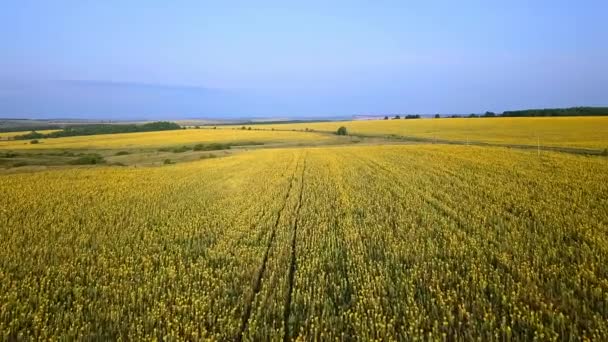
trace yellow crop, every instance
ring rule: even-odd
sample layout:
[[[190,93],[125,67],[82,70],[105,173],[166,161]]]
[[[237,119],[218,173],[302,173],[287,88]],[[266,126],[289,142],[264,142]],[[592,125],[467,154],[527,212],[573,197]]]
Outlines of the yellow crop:
[[[261,150],[226,157],[154,168],[102,167],[0,175],[0,332],[2,340],[118,340],[274,340],[289,339],[312,340],[503,340],[608,339],[608,160],[603,157],[587,157],[551,152],[541,153],[502,148],[438,145],[328,147]],[[197,139],[220,132],[190,131],[145,135],[147,144],[165,144],[168,138]],[[227,132],[226,139],[262,137],[265,132]],[[93,137],[93,144],[111,144],[111,139]]]
[[[111,134],[87,136],[81,136],[57,138],[39,139],[40,144],[30,144],[28,140],[0,141],[0,149],[79,149],[156,147],[173,145],[203,143],[208,142],[232,142],[236,143],[257,142],[267,143],[280,142],[296,143],[303,142],[320,142],[335,139],[332,137],[321,133],[287,132],[276,132],[252,130],[230,129],[190,129],[184,130],[132,133]]]
[[[307,123],[262,125],[255,125],[256,128],[271,129],[294,129],[299,130],[310,129],[335,132],[341,126],[345,126],[350,133],[368,135],[395,135],[403,137],[425,138],[430,140],[437,139],[453,140],[463,142],[483,142],[503,144],[512,144],[556,146],[601,149],[608,148],[608,117],[541,117],[519,118],[455,118],[402,120],[381,120]]]

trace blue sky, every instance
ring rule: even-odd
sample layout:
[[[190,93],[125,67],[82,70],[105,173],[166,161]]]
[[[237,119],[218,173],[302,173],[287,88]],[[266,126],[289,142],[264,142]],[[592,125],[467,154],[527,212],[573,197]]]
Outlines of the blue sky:
[[[150,118],[235,117],[314,117],[377,113],[465,113],[526,108],[608,104],[608,25],[604,24],[608,6],[606,1],[334,1],[279,2],[251,1],[9,1],[3,1],[0,17],[0,117]]]

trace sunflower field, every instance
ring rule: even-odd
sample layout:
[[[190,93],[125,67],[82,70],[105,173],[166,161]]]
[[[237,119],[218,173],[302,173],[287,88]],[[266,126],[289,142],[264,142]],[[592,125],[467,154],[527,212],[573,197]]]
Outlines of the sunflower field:
[[[0,175],[0,340],[224,340],[249,341],[272,340],[440,340],[608,340],[608,160],[604,158],[503,148],[439,145],[382,145],[263,149],[220,158],[148,168],[119,167],[71,168]]]

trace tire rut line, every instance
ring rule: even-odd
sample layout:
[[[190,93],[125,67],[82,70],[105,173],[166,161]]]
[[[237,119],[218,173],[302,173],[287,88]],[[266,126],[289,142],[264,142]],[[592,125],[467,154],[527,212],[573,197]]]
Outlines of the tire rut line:
[[[297,161],[295,169],[291,176],[288,189],[284,197],[283,202],[273,226],[270,238],[267,244],[264,256],[253,287],[251,297],[245,309],[245,312],[243,316],[238,334],[235,339],[235,341],[242,341],[243,336],[247,328],[250,317],[253,304],[257,295],[261,289],[261,283],[265,272],[270,250],[274,242],[278,225],[281,218],[291,192],[298,164]]]
[[[297,231],[299,220],[299,215],[302,204],[306,164],[306,156],[304,156],[300,190],[297,208],[295,212],[291,244],[291,257],[288,280],[288,291],[284,308],[283,320],[284,324],[284,333],[283,340],[284,342],[289,341],[290,336],[289,331],[289,319],[291,315],[291,306],[293,287],[294,279],[297,265],[296,256],[296,251]]]

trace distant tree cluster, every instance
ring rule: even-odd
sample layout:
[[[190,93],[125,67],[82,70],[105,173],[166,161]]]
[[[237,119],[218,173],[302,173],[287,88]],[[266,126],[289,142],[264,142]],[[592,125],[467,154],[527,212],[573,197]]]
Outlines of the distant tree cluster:
[[[417,114],[415,115],[404,115],[396,114],[393,118],[394,120],[398,120],[402,118],[402,117],[405,119],[416,119],[421,117],[421,116]],[[384,119],[384,120],[388,120],[390,119],[389,116],[385,116]]]
[[[123,133],[144,132],[154,131],[177,130],[181,128],[177,123],[163,121],[161,122],[153,122],[140,125],[130,124],[96,124],[77,126],[67,127],[62,130],[45,134],[34,131],[23,135],[15,136],[14,139],[19,140],[65,137],[74,136],[81,136],[107,134]]]
[[[507,111],[503,112],[502,116],[509,117],[532,117],[555,116],[608,116],[608,107],[573,107],[569,108],[563,108],[535,109],[512,111]]]
[[[533,109],[513,111],[506,111],[501,114],[490,111],[487,111],[482,114],[475,113],[465,114],[448,114],[443,117],[448,118],[478,118],[503,117],[531,117],[554,116],[608,116],[608,107],[574,107],[570,108],[538,109]],[[419,115],[395,115],[393,119],[399,119],[403,118],[408,119],[416,119],[422,117]],[[433,118],[441,118],[441,114],[435,114]],[[385,116],[383,120],[388,120],[390,116]]]
[[[490,111],[487,111],[483,114],[479,114],[473,113],[466,115],[456,115],[458,114],[450,115],[449,115],[445,117],[452,118],[472,118],[491,117],[495,117],[500,116],[500,115]],[[439,116],[439,114],[438,114],[434,117],[438,118]]]
[[[2,127],[3,122],[1,120],[0,123],[0,132],[15,132],[33,130],[50,130],[59,129],[63,127],[64,126],[54,125],[46,125],[24,126],[16,126]]]

